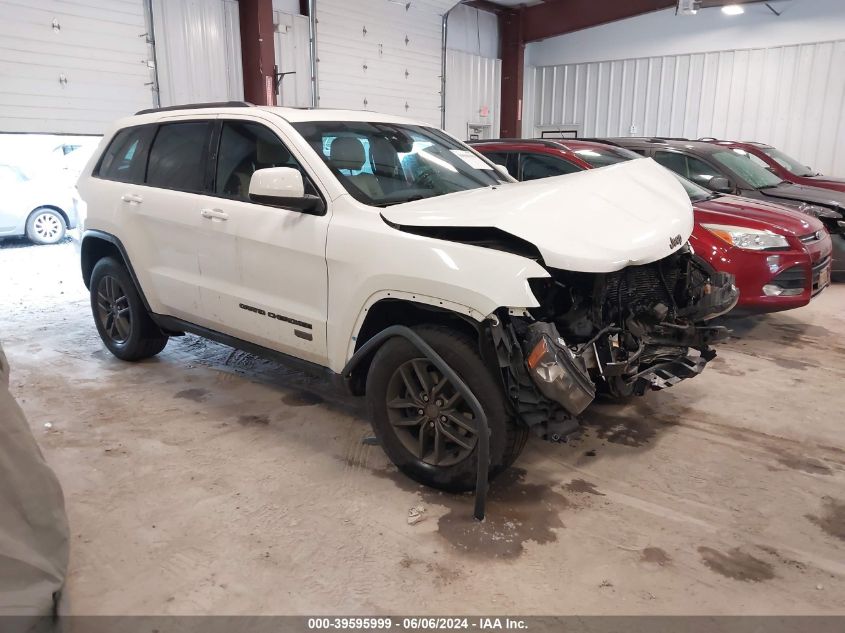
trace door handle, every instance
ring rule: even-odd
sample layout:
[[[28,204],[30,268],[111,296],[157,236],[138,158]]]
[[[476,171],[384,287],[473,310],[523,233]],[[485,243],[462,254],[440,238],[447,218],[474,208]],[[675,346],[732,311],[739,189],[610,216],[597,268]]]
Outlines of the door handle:
[[[137,194],[127,193],[121,196],[121,200],[128,203],[143,203],[143,197]]]
[[[215,220],[219,221],[223,221],[228,220],[228,214],[219,209],[203,208],[200,212],[203,218]]]

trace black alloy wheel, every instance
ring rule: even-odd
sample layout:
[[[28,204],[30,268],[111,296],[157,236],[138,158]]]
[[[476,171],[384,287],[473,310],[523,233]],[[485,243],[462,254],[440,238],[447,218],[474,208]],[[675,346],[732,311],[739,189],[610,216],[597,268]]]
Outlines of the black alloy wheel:
[[[97,315],[103,331],[109,336],[114,343],[121,345],[125,344],[131,336],[132,330],[132,321],[128,297],[119,280],[111,275],[104,275],[99,281],[97,288]]]
[[[471,454],[477,442],[478,434],[473,414],[456,388],[426,358],[416,358],[408,361],[396,368],[388,383],[386,398],[389,422],[394,428],[397,436],[408,451],[421,461],[434,466],[449,466],[461,462]]]

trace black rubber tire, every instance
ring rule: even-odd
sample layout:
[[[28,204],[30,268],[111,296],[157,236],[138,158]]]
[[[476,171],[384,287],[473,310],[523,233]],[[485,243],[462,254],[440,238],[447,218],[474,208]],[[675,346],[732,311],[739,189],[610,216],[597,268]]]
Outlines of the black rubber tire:
[[[151,319],[125,266],[114,258],[107,257],[99,260],[93,268],[90,283],[90,294],[92,314],[99,334],[104,344],[115,357],[126,361],[137,361],[154,356],[163,350],[169,339]],[[98,315],[97,301],[100,281],[104,276],[112,276],[118,281],[127,299],[131,324],[130,333],[125,342],[117,342],[107,333]]]
[[[513,417],[508,409],[501,382],[483,361],[478,352],[476,342],[467,335],[442,326],[418,326],[413,329],[440,354],[467,384],[484,408],[490,431],[490,463],[489,476],[491,480],[513,464],[523,449],[528,438],[528,428]],[[419,459],[404,446],[389,420],[386,402],[389,380],[398,367],[407,361],[423,357],[410,342],[400,337],[394,337],[385,342],[374,356],[367,375],[366,392],[373,429],[388,457],[405,475],[424,485],[451,492],[467,492],[475,489],[477,469],[477,447],[462,461],[450,466],[434,466]]]
[[[45,207],[36,209],[32,212],[27,220],[25,229],[27,238],[32,242],[39,245],[45,245],[54,244],[60,242],[66,236],[67,226],[65,220],[61,213],[53,209]],[[38,234],[36,226],[36,222],[40,216],[51,216],[57,220],[60,229],[51,239],[46,239]]]

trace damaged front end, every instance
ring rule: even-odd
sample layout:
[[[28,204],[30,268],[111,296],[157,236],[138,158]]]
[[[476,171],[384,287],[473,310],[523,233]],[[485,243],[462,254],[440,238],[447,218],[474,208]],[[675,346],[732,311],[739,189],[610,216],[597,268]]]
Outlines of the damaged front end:
[[[600,392],[615,398],[643,394],[649,390],[663,389],[700,373],[715,354],[710,345],[729,336],[727,328],[707,325],[707,321],[732,309],[739,297],[731,275],[715,271],[686,245],[666,258],[644,265],[630,266],[614,273],[596,274],[549,269],[550,278],[531,280],[531,287],[541,306],[518,314],[502,313],[491,320],[491,334],[509,395],[518,414],[539,436],[558,441],[579,428],[576,418]]]

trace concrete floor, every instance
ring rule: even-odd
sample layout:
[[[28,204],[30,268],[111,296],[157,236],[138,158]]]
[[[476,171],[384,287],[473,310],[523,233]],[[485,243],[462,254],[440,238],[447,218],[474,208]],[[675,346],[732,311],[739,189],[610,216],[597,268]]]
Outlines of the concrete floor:
[[[131,365],[110,357],[97,338],[72,246],[34,247],[15,242],[0,245],[0,334],[12,367],[12,386],[47,457],[63,483],[73,535],[67,594],[71,612],[80,614],[317,613],[705,614],[845,613],[845,437],[843,431],[845,360],[845,285],[830,288],[809,307],[783,314],[732,322],[736,334],[701,377],[626,405],[599,405],[589,410],[586,437],[572,445],[553,445],[532,439],[516,468],[493,485],[488,521],[478,525],[470,519],[472,499],[424,490],[396,473],[379,448],[360,443],[370,432],[360,404],[335,396],[326,385],[273,363],[193,337],[173,339],[157,359]],[[423,522],[408,525],[408,510],[423,505]]]

